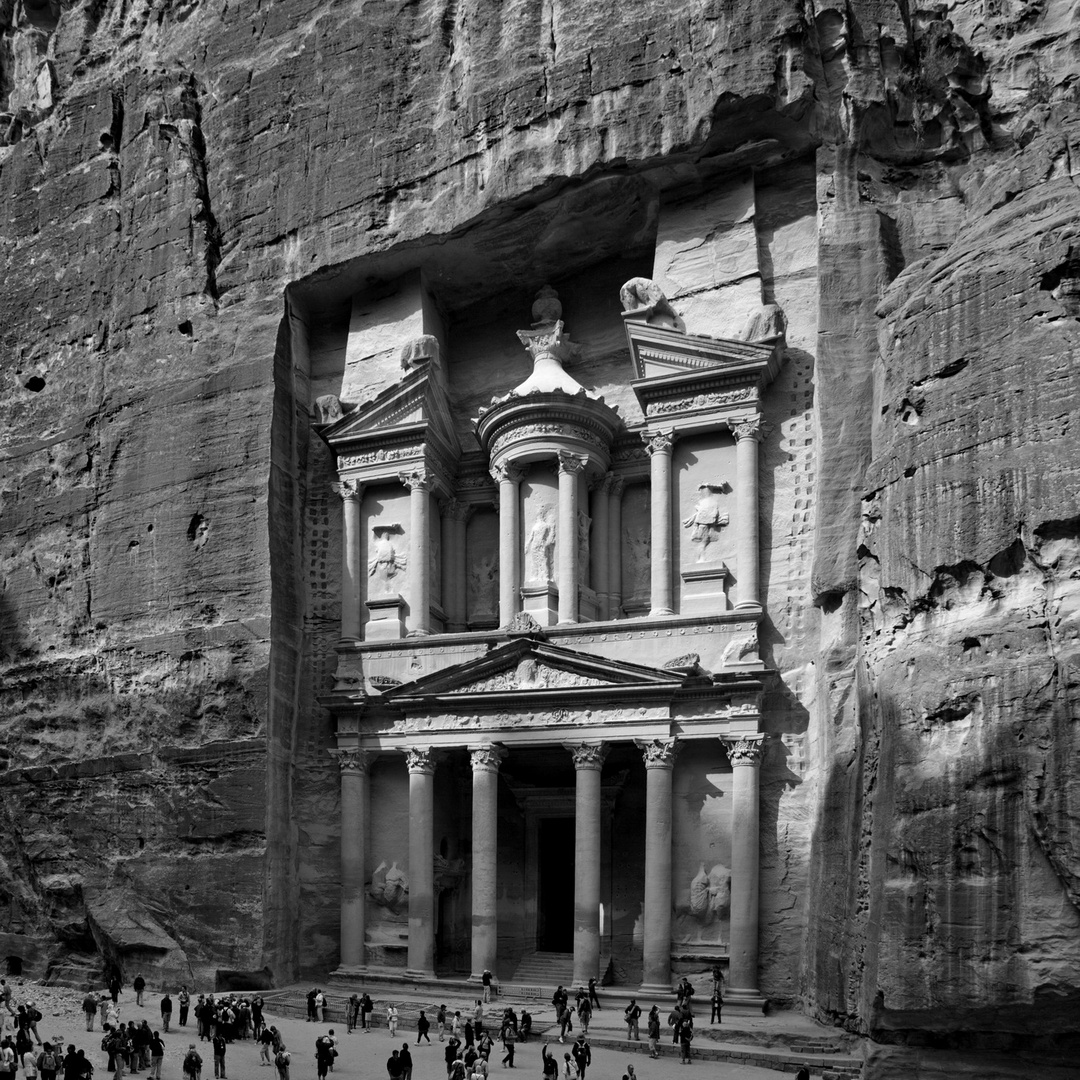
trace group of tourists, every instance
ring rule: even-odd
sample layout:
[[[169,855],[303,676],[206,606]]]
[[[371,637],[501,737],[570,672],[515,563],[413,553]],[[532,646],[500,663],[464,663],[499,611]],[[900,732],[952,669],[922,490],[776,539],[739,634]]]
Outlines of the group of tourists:
[[[496,1028],[489,1030],[485,1025],[483,1002],[477,999],[472,1015],[462,1020],[460,1011],[455,1011],[452,1018],[448,1017],[445,1005],[440,1005],[436,1015],[440,1042],[449,1034],[444,1055],[448,1080],[487,1080],[495,1039],[501,1041],[503,1049],[502,1066],[515,1068],[515,1053],[517,1044],[528,1039],[532,1025],[532,1016],[524,1009],[520,1017],[511,1005],[504,1008]],[[422,1010],[419,1022],[428,1020]]]
[[[676,988],[676,1002],[666,1018],[667,1026],[671,1029],[673,1044],[680,1047],[680,1063],[691,1064],[691,1048],[695,1033],[692,1001],[696,990],[687,978],[683,977]],[[646,1019],[646,1029],[651,1059],[659,1058],[662,1027],[659,1005],[652,1005]],[[711,1023],[720,1023],[723,1003],[722,990],[723,977],[719,967],[714,967],[712,974],[711,1009]],[[640,1041],[640,1021],[642,1010],[635,998],[631,998],[624,1011],[628,1041]]]

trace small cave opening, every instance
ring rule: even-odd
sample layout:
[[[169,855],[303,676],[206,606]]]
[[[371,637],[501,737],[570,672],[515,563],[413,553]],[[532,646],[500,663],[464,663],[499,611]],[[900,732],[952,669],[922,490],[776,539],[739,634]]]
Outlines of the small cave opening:
[[[21,976],[23,972],[23,958],[12,955],[7,957],[5,961],[6,969],[6,974],[10,976]]]
[[[188,526],[187,535],[189,540],[196,549],[200,549],[207,541],[210,527],[208,522],[201,514],[197,513],[192,516]]]
[[[24,387],[32,392],[37,393],[44,389],[46,384],[45,379],[36,375],[31,377],[24,383]]]
[[[189,320],[184,320],[179,323],[177,328],[179,332],[185,336],[189,337],[193,337],[193,323]]]

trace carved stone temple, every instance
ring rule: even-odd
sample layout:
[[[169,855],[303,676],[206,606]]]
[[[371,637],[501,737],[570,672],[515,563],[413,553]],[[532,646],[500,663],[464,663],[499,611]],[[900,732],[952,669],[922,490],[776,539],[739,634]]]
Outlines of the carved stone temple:
[[[367,400],[319,399],[318,430],[333,456],[341,505],[343,602],[334,687],[320,699],[333,715],[341,788],[340,975],[389,970],[424,977],[489,969],[508,982],[542,955],[558,982],[604,977],[652,992],[668,991],[677,965],[725,967],[729,1002],[759,1008],[759,795],[763,698],[771,676],[757,650],[763,612],[759,582],[761,408],[784,361],[782,314],[767,307],[752,321],[752,340],[691,333],[653,281],[635,277],[610,301],[610,330],[626,336],[621,382],[638,408],[630,421],[591,378],[556,290],[542,287],[513,337],[499,343],[525,375],[462,416],[467,363],[419,297],[413,335],[400,343],[400,372]]]

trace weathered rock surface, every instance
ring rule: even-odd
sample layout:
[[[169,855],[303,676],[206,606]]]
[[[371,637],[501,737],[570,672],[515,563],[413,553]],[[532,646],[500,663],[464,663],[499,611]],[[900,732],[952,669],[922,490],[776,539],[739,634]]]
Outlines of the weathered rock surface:
[[[135,896],[155,941],[195,972],[269,965],[282,977],[336,963],[337,779],[326,756],[330,723],[313,702],[335,669],[340,513],[325,489],[326,452],[309,428],[322,364],[344,352],[352,293],[420,266],[442,288],[452,328],[472,305],[515,307],[543,281],[585,274],[599,260],[651,261],[658,203],[766,172],[751,214],[732,204],[723,289],[687,292],[687,309],[739,315],[756,241],[764,294],[787,313],[789,360],[761,483],[772,509],[762,543],[778,683],[763,785],[763,989],[896,1046],[870,1060],[874,1077],[959,1068],[939,1047],[1014,1049],[999,1075],[1029,1076],[1026,1047],[1062,1037],[1080,996],[1077,790],[1080,537],[1076,291],[1080,265],[1073,10],[1063,2],[917,8],[872,0],[819,10],[797,5],[676,2],[618,9],[598,0],[330,5],[303,0],[242,6],[153,0],[65,4],[12,0],[0,7],[0,247],[6,285],[0,303],[0,514],[0,756],[0,925],[5,949],[35,965],[136,940],[104,912]]]

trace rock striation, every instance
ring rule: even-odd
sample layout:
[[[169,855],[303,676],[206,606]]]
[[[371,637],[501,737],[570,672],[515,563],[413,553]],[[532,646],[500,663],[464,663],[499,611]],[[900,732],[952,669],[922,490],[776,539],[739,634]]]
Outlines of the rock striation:
[[[965,1052],[995,1053],[996,1075],[1052,1074],[1068,1048],[1080,994],[1078,659],[1080,655],[1079,119],[1071,7],[1062,1],[923,7],[865,0],[831,8],[683,0],[619,9],[598,0],[421,0],[417,3],[209,5],[198,0],[15,1],[0,5],[0,366],[5,386],[0,415],[0,946],[35,975],[133,963],[160,979],[269,965],[279,981],[337,963],[338,791],[329,715],[314,700],[333,683],[341,605],[341,520],[315,402],[328,394],[355,405],[399,377],[400,344],[416,336],[406,312],[385,316],[393,282],[418,273],[439,296],[451,335],[491,351],[483,335],[548,281],[587,300],[567,317],[585,348],[569,374],[628,415],[634,399],[612,361],[623,347],[598,315],[631,277],[654,278],[691,330],[737,338],[764,301],[784,309],[787,358],[762,455],[762,584],[770,623],[761,658],[776,671],[762,779],[761,991],[868,1037],[867,1078],[963,1070]],[[455,407],[460,423],[529,375],[509,339],[498,372],[466,370]]]

